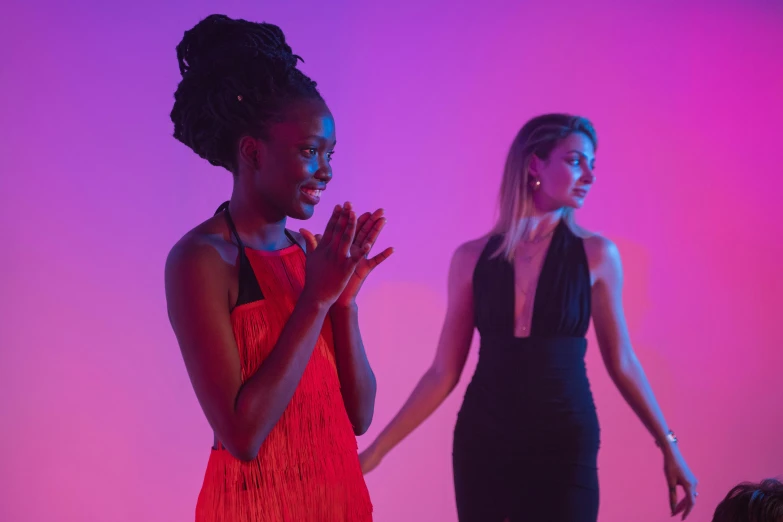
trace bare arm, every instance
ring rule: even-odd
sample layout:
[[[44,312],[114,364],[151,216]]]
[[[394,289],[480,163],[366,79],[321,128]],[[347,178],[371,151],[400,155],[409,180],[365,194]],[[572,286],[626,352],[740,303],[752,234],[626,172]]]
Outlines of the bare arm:
[[[369,427],[373,417],[376,392],[376,380],[368,360],[361,337],[358,320],[358,306],[354,303],[346,305],[335,304],[330,310],[334,339],[336,363],[346,410],[351,421],[356,435],[363,435]]]
[[[458,248],[452,258],[448,279],[448,295],[447,310],[434,361],[420,380],[403,407],[376,439],[369,451],[375,454],[375,462],[365,466],[366,472],[377,464],[379,459],[400,442],[429,417],[454,389],[462,373],[469,351],[474,331],[472,275],[480,250],[475,244],[469,243]]]
[[[624,398],[660,446],[670,446],[667,437],[669,429],[641,365],[632,347],[622,304],[623,273],[619,252],[613,243],[603,238],[596,237],[592,240],[601,242],[595,246],[593,256],[596,266],[596,278],[592,293],[592,306],[594,326],[604,363],[611,378]]]
[[[228,304],[226,278],[215,277],[215,273],[228,272],[219,254],[212,246],[184,243],[174,248],[167,261],[165,276],[167,302],[170,320],[181,350],[185,364],[199,402],[212,428],[221,442],[231,454],[242,460],[254,460],[263,441],[281,416],[291,399],[308,363],[329,307],[307,298],[300,299],[269,356],[242,386],[240,360],[231,325]]]
[[[680,453],[676,443],[668,440],[669,428],[644,371],[632,347],[622,304],[623,271],[619,253],[616,246],[609,240],[597,236],[590,239],[588,254],[595,269],[596,277],[592,293],[592,309],[594,325],[603,360],[609,374],[623,397],[656,441],[664,453],[666,473],[670,488],[669,495],[673,513],[683,511],[683,519],[691,510],[695,501],[695,489],[697,482]],[[683,485],[687,496],[676,506],[676,484]]]

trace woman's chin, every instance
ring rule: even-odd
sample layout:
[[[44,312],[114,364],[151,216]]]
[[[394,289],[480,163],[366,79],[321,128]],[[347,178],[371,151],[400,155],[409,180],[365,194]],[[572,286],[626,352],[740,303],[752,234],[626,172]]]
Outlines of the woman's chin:
[[[299,203],[301,204],[295,206],[289,214],[289,217],[299,220],[308,220],[314,215],[315,207],[314,205],[303,203]]]

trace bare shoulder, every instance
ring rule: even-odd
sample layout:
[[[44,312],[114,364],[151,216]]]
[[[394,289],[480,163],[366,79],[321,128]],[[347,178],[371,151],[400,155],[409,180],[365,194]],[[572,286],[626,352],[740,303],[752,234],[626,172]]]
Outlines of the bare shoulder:
[[[591,272],[595,275],[596,279],[600,279],[617,274],[621,269],[621,260],[619,250],[614,242],[607,238],[599,234],[592,234],[584,238],[584,245],[586,254]]]
[[[225,234],[225,229],[221,228],[221,219],[213,217],[200,224],[182,236],[172,248],[167,256],[166,265],[166,278],[179,275],[212,272],[213,276],[220,273],[221,268],[227,269],[233,266],[237,255],[237,247],[229,241]]]
[[[604,236],[597,234],[592,234],[584,239],[585,250],[588,257],[596,260],[597,261],[602,261],[612,257],[619,257],[619,250],[614,242]]]
[[[455,256],[472,258],[475,257],[476,261],[485,248],[490,237],[489,235],[470,240],[459,245],[455,251]]]
[[[489,240],[489,236],[485,236],[480,238],[471,240],[461,244],[456,249],[451,260],[451,270],[452,277],[466,281],[470,281],[474,270],[479,259]]]

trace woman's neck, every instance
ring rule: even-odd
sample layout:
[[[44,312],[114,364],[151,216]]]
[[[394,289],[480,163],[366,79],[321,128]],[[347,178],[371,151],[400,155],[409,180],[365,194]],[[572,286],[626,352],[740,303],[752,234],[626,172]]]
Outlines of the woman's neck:
[[[248,201],[242,197],[238,190],[233,192],[229,205],[229,211],[232,219],[243,242],[246,246],[256,250],[269,251],[278,250],[287,246],[291,243],[285,233],[286,217],[277,212],[272,212]]]
[[[533,241],[552,232],[557,224],[563,217],[564,212],[562,208],[554,211],[543,211],[539,210],[534,207],[532,213],[526,218],[522,239],[526,241]]]

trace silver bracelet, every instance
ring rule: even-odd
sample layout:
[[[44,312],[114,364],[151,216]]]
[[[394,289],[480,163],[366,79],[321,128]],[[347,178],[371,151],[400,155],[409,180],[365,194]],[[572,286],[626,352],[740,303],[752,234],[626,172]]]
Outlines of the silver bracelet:
[[[673,431],[671,430],[670,429],[666,436],[666,439],[668,442],[676,444],[678,440]],[[661,447],[661,445],[657,440],[656,442],[656,446]]]

